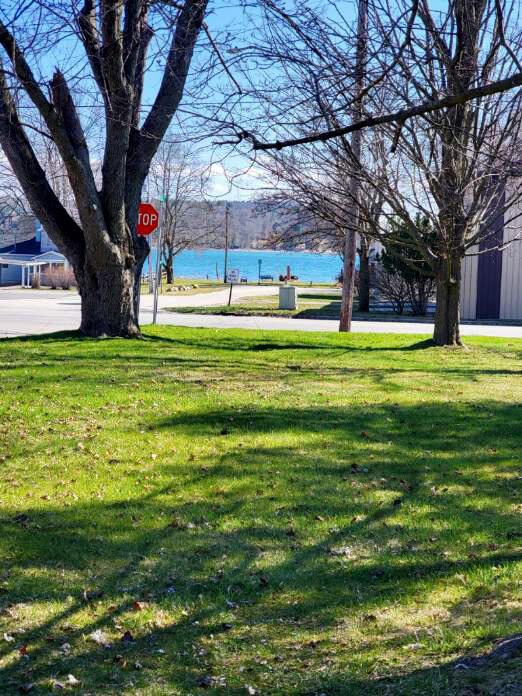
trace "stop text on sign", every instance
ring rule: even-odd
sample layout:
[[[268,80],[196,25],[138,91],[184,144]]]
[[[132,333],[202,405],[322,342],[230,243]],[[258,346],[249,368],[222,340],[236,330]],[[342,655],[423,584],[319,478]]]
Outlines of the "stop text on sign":
[[[150,234],[158,227],[159,221],[159,215],[154,206],[148,203],[140,203],[139,209],[137,231],[138,235],[146,236]]]

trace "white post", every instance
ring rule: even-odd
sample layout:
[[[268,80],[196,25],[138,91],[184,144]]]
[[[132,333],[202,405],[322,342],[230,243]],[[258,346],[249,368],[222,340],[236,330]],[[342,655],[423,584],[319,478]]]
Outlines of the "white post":
[[[137,319],[139,325],[140,304],[141,302],[141,287],[142,277],[143,265],[142,267],[139,276],[138,280],[137,299],[136,303],[137,305]]]
[[[153,323],[155,326],[157,318],[158,298],[158,293],[159,285],[161,282],[161,246],[162,228],[161,224],[158,228],[157,245],[156,271],[155,276],[154,291],[153,314]]]

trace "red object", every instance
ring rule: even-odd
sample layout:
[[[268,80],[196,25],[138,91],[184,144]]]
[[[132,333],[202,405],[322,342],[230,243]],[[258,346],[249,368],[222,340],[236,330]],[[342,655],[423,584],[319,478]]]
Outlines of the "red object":
[[[159,221],[159,215],[154,206],[148,203],[141,203],[139,207],[139,212],[137,230],[137,235],[146,236],[150,234],[158,227]]]

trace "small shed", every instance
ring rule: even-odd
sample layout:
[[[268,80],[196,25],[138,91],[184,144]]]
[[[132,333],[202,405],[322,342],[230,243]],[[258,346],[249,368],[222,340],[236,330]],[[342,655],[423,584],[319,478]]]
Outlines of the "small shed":
[[[30,287],[33,279],[36,276],[40,277],[43,270],[48,270],[56,266],[68,267],[68,263],[67,258],[57,251],[46,251],[48,252],[37,254],[25,254],[8,252],[0,254],[0,285],[22,285],[22,287]]]

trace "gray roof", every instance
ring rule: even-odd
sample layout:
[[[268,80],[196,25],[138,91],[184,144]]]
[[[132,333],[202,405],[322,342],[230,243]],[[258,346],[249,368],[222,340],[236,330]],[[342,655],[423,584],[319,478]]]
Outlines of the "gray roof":
[[[62,264],[66,263],[66,257],[57,251],[49,251],[41,254],[23,254],[11,253],[11,252],[0,254],[0,263],[5,264],[19,266],[44,265],[50,263],[55,263]]]

